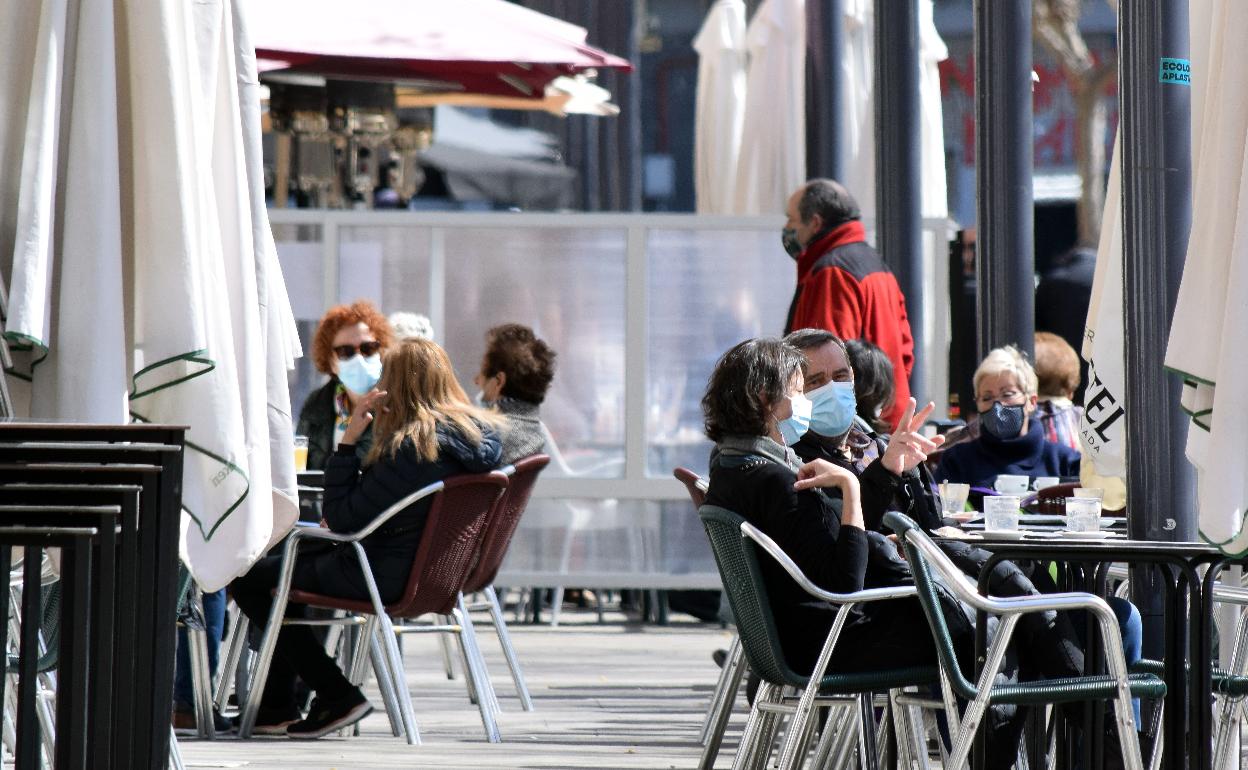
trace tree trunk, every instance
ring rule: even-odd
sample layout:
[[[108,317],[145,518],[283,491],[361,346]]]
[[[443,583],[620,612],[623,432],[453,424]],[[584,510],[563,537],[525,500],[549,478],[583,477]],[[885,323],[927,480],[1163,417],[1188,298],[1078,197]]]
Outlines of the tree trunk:
[[[1081,193],[1077,206],[1078,245],[1095,248],[1099,240],[1105,200],[1105,186],[1106,160],[1105,137],[1109,109],[1101,96],[1106,80],[1116,74],[1116,61],[1110,61],[1090,77],[1081,78],[1074,93],[1076,113],[1076,134],[1075,139],[1076,169],[1081,181]]]

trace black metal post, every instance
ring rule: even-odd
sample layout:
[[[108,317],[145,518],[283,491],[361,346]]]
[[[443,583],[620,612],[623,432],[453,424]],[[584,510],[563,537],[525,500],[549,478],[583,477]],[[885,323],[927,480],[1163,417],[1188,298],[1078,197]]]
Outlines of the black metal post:
[[[1181,279],[1191,221],[1190,86],[1186,80],[1162,77],[1167,60],[1187,61],[1189,54],[1188,0],[1123,0],[1119,10],[1120,114],[1123,210],[1123,282],[1126,386],[1123,405],[1128,422],[1127,439],[1128,529],[1133,538],[1176,541],[1196,540],[1192,469],[1183,454],[1187,420],[1178,408],[1181,381],[1163,369],[1170,324]],[[1153,655],[1160,648],[1165,621],[1158,602],[1157,576],[1138,569],[1133,576],[1133,596],[1145,619],[1144,655]],[[1191,767],[1204,767],[1206,747],[1191,741]]]
[[[1034,320],[1034,237],[1032,67],[1031,0],[974,0],[977,248],[978,309],[977,338],[980,358],[994,347],[1012,343],[1030,355],[1033,348]]]
[[[896,275],[905,299],[915,351],[915,365],[911,375],[911,391],[920,402],[931,391],[925,376],[928,362],[924,352],[924,287],[922,239],[922,217],[919,30],[917,0],[875,0],[875,116],[877,187],[876,239],[882,255]]]
[[[843,106],[843,96],[846,86],[841,77],[841,64],[844,58],[844,0],[824,0],[806,4],[807,38],[807,178],[825,177],[843,181],[845,168]]]

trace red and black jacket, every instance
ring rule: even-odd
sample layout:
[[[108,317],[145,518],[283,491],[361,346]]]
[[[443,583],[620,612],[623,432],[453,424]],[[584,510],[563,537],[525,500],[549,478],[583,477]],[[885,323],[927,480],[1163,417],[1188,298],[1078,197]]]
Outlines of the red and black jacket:
[[[910,395],[908,379],[913,367],[913,342],[904,299],[896,278],[874,249],[865,242],[865,230],[859,221],[850,221],[839,226],[807,247],[798,257],[798,281],[785,332],[806,328],[829,330],[844,339],[864,339],[880,347],[894,364],[895,396],[893,406],[881,416],[890,425],[896,425],[903,413]]]

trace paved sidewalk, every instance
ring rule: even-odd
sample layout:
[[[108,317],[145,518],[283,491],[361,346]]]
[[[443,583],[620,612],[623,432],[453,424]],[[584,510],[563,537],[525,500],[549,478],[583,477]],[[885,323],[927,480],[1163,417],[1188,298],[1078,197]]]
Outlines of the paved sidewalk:
[[[694,768],[701,749],[696,743],[705,709],[718,674],[710,651],[730,644],[730,633],[713,626],[678,622],[668,628],[627,624],[621,614],[608,615],[609,623],[597,624],[592,613],[569,613],[560,627],[513,625],[512,634],[537,709],[529,714],[521,710],[495,638],[486,626],[481,629],[482,644],[503,710],[499,720],[503,744],[484,743],[478,711],[469,703],[461,674],[454,682],[445,679],[436,640],[425,634],[405,637],[407,676],[424,744],[412,747],[392,735],[373,682],[368,691],[378,710],[362,723],[360,737],[299,742],[284,738],[258,738],[244,742],[229,736],[213,742],[179,739],[187,767],[306,768],[358,769],[411,767],[436,768]],[[743,699],[718,765],[729,767],[736,737],[744,723]]]

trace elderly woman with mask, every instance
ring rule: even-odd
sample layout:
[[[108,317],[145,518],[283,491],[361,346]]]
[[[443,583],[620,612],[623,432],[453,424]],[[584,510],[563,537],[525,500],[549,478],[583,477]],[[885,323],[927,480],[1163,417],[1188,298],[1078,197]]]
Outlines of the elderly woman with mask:
[[[381,355],[395,342],[392,327],[384,315],[369,301],[359,300],[351,304],[332,307],[320,320],[312,342],[312,358],[319,372],[330,376],[325,385],[310,394],[301,408],[296,432],[308,438],[308,469],[322,470],[345,434],[357,402],[376,385],[381,375]],[[354,445],[361,459],[367,455],[372,443],[372,430],[367,430]]]
[[[976,370],[973,381],[979,418],[979,435],[973,440],[952,446],[945,451],[936,475],[938,480],[965,483],[990,489],[999,475],[1005,474],[1035,477],[1070,477],[1079,475],[1080,454],[1069,447],[1048,441],[1039,419],[1033,419],[1037,408],[1038,378],[1032,366],[1015,347],[1008,346],[992,350]]]

